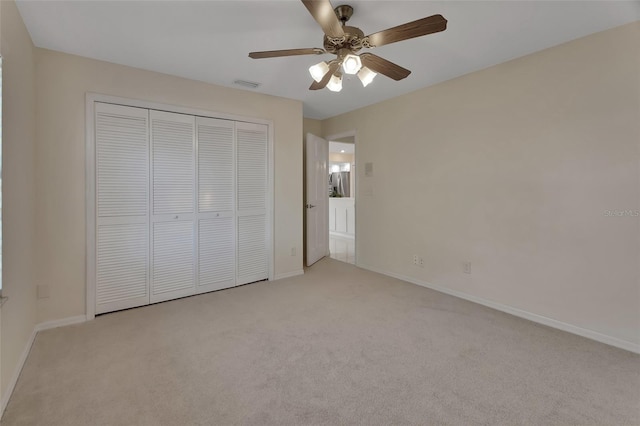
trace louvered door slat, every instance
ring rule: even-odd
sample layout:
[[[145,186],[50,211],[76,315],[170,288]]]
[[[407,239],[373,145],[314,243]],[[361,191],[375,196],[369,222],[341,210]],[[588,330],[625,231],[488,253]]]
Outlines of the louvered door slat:
[[[148,239],[149,155],[148,110],[101,103],[95,103],[95,122],[96,208],[95,313],[102,313],[149,304],[149,279],[148,275],[149,255]]]
[[[96,205],[96,312],[100,313],[167,300],[269,278],[268,216],[268,126],[96,103],[95,115]]]
[[[198,292],[211,291],[234,286],[236,269],[234,204],[235,200],[235,122],[232,121],[198,117],[196,122],[197,130],[198,178],[198,284]]]
[[[268,278],[267,215],[267,149],[268,141],[267,126],[247,123],[237,123],[236,127],[237,139],[237,241],[238,247],[237,254],[238,258],[237,277],[239,285]]]
[[[193,213],[195,168],[194,159],[194,117],[155,111],[151,111],[151,137],[153,164],[153,214]]]
[[[193,294],[195,282],[194,270],[193,221],[172,221],[170,222],[157,222],[153,224],[153,259],[151,303],[155,302]]]
[[[99,225],[97,235],[96,290],[96,313],[100,313],[142,305],[148,303],[148,241],[147,224],[137,224]]]
[[[143,109],[102,104],[96,104],[95,125],[96,160],[97,206],[98,217],[131,216],[147,216],[148,201],[148,111]]]
[[[209,219],[203,219],[199,221],[199,276],[198,285],[202,291],[210,291],[230,287],[235,284],[235,239],[234,220],[233,216]]]
[[[196,276],[196,244],[194,220],[195,196],[195,116],[156,111],[151,111],[152,189],[152,258],[151,289],[150,299],[152,303],[195,294]]]
[[[267,139],[266,126],[260,126],[254,125],[248,126],[244,123],[239,123],[237,130],[237,152],[238,210],[255,209],[266,209],[267,174]]]
[[[202,213],[209,212],[233,211],[234,207],[234,141],[235,123],[230,121],[204,118],[197,118],[198,171],[198,203],[199,207],[198,211]]]
[[[268,278],[268,265],[266,239],[266,219],[265,215],[256,215],[252,216],[238,217],[238,276],[240,284],[250,282],[256,281]]]

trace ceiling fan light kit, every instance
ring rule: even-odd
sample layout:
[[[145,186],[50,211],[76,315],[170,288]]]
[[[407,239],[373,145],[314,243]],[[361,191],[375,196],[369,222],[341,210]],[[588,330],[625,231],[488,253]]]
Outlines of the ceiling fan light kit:
[[[342,64],[343,69],[346,74],[355,75],[361,69],[362,65],[360,57],[353,54],[349,54],[344,57]]]
[[[365,88],[378,73],[398,81],[407,77],[411,71],[371,53],[356,54],[363,48],[372,48],[443,31],[447,28],[447,20],[441,15],[434,15],[381,31],[367,36],[358,28],[345,25],[354,12],[350,5],[340,5],[334,9],[329,0],[301,0],[305,6],[324,32],[323,44],[324,48],[310,48],[255,52],[248,53],[250,58],[257,59],[301,55],[335,54],[337,58],[331,61],[324,61],[310,67],[309,71],[314,81],[309,89],[318,90],[326,87],[332,91],[339,92],[342,88],[342,75],[340,67],[345,74],[357,75]]]
[[[329,65],[324,61],[310,67],[309,70],[310,74],[312,77],[316,82],[320,82],[324,76],[329,70]]]
[[[366,67],[362,67],[358,73],[358,77],[362,83],[364,88],[365,87],[372,82],[374,78],[374,77],[378,74]]]
[[[343,76],[334,74],[329,81],[326,86],[330,91],[336,92],[340,92],[342,89],[342,77]]]

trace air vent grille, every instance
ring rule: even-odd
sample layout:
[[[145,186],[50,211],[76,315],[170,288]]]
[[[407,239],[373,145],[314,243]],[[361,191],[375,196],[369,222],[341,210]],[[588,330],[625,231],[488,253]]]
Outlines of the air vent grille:
[[[249,88],[254,89],[258,88],[261,84],[260,83],[243,80],[236,80],[235,79],[234,84],[245,87]]]

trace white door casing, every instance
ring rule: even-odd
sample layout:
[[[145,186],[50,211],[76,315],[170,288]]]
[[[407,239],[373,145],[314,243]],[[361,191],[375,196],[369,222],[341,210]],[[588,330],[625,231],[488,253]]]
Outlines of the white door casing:
[[[328,254],[328,220],[329,216],[328,205],[328,141],[309,133],[306,137],[306,202],[305,206],[306,218],[306,265],[310,266]]]

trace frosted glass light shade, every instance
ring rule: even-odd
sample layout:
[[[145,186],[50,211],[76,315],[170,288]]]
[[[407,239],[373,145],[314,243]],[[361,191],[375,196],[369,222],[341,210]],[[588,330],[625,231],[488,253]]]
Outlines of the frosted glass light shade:
[[[365,87],[372,82],[374,78],[377,74],[368,68],[366,67],[362,67],[358,73],[358,76],[362,83],[364,87]]]
[[[353,75],[357,73],[361,69],[362,65],[360,57],[352,54],[349,54],[344,57],[342,66],[345,73]]]
[[[310,67],[309,71],[312,77],[316,82],[320,82],[324,76],[329,70],[329,65],[324,61]]]
[[[326,87],[330,90],[334,92],[337,92],[341,91],[342,87],[342,77],[339,77],[335,75],[333,75],[328,83]]]

